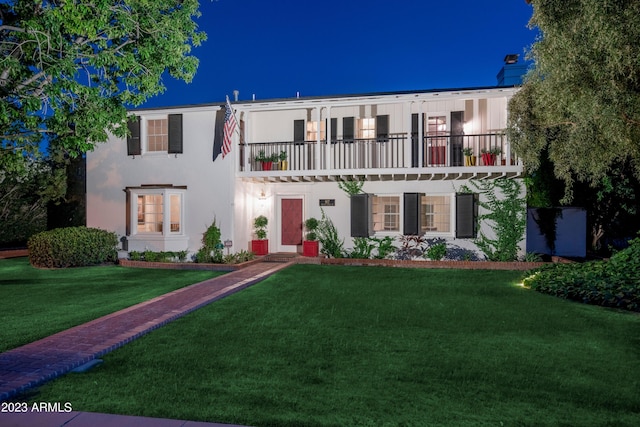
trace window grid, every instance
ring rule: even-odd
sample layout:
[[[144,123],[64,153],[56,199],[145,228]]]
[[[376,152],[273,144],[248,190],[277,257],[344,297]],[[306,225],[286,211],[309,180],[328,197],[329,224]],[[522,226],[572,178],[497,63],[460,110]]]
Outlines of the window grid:
[[[371,139],[376,138],[375,126],[376,122],[374,118],[363,118],[358,120],[358,138]]]
[[[163,196],[160,194],[151,194],[149,195],[139,195],[137,199],[138,207],[138,212],[137,231],[140,233],[161,233],[163,229]]]
[[[400,196],[373,196],[372,204],[374,231],[400,231]]]
[[[423,196],[421,203],[422,207],[421,212],[421,232],[449,232],[451,227],[451,207],[450,196]]]
[[[168,120],[164,118],[162,119],[151,119],[147,120],[147,151],[151,152],[168,151]]]
[[[306,140],[309,141],[317,141],[318,133],[318,122],[312,121],[308,121],[306,124],[307,129]],[[326,140],[326,126],[324,122],[320,122],[320,140]]]

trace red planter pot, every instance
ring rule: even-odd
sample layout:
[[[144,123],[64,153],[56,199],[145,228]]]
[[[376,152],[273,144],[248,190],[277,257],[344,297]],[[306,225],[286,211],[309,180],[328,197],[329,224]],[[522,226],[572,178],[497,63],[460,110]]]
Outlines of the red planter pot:
[[[264,171],[268,171],[272,170],[272,162],[268,161],[269,162],[261,162],[263,172]]]
[[[319,254],[319,242],[317,241],[310,241],[304,240],[303,243],[303,256],[310,257],[317,257]]]
[[[263,239],[265,240],[252,240],[251,243],[251,249],[254,254],[259,256],[268,254],[268,239]]]
[[[493,165],[495,165],[496,157],[496,155],[495,154],[487,153],[482,153],[483,164],[486,166]]]

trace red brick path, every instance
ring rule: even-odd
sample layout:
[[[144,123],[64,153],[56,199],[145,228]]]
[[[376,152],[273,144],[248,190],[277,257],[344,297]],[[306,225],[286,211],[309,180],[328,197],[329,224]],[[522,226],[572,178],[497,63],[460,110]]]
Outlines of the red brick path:
[[[0,401],[6,400],[25,390],[62,375],[125,344],[186,314],[217,300],[254,284],[291,264],[260,262],[231,273],[183,288],[89,322],[15,349],[0,354]]]

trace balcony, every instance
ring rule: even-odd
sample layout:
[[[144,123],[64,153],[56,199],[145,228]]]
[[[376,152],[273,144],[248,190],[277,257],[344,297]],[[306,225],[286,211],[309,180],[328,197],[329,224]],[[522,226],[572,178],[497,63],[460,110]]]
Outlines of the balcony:
[[[324,141],[307,141],[261,142],[240,145],[240,167],[239,176],[248,180],[282,182],[329,181],[354,177],[364,177],[368,180],[426,180],[513,177],[522,174],[522,167],[512,152],[503,132],[468,135],[449,135],[425,136],[419,144],[419,138],[405,133],[388,135],[383,138]],[[278,157],[283,153],[286,157],[286,166],[277,161],[270,165],[255,161],[258,155]],[[473,154],[473,163],[463,155],[469,149]],[[493,160],[483,152],[495,154]]]

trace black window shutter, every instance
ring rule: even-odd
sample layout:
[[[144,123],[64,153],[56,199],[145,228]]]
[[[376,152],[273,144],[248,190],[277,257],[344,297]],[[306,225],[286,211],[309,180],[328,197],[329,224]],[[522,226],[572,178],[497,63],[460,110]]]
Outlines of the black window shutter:
[[[414,167],[418,167],[419,153],[418,129],[419,121],[418,123],[419,117],[419,113],[413,113],[411,117],[411,151],[412,155],[411,166]]]
[[[337,118],[331,118],[331,132],[330,139],[332,143],[335,143],[337,139]]]
[[[477,219],[478,211],[477,194],[473,193],[456,193],[456,238],[475,238],[477,233]]]
[[[376,134],[378,142],[385,142],[388,140],[389,132],[389,115],[377,115],[376,118]]]
[[[126,236],[130,236],[131,234],[131,207],[132,209],[131,202],[131,194],[130,192],[127,188],[125,192],[126,193],[126,197],[125,226],[125,232]]]
[[[168,153],[183,153],[183,142],[182,119],[182,114],[169,114],[168,117]]]
[[[420,218],[421,198],[423,194],[419,193],[404,193],[404,218],[403,235],[421,235]]]
[[[355,121],[354,117],[344,117],[343,120],[343,138],[346,142],[350,142],[354,139],[354,135]]]
[[[351,195],[350,199],[351,209],[351,237],[369,237],[371,233],[370,232],[371,227],[370,226],[371,220],[370,195],[365,193],[366,194],[359,194]]]
[[[304,142],[305,138],[305,121],[306,120],[303,119],[299,120],[294,120],[294,142]]]
[[[127,155],[141,155],[140,126],[140,119],[136,116],[129,118],[127,124],[129,132],[127,139]]]

